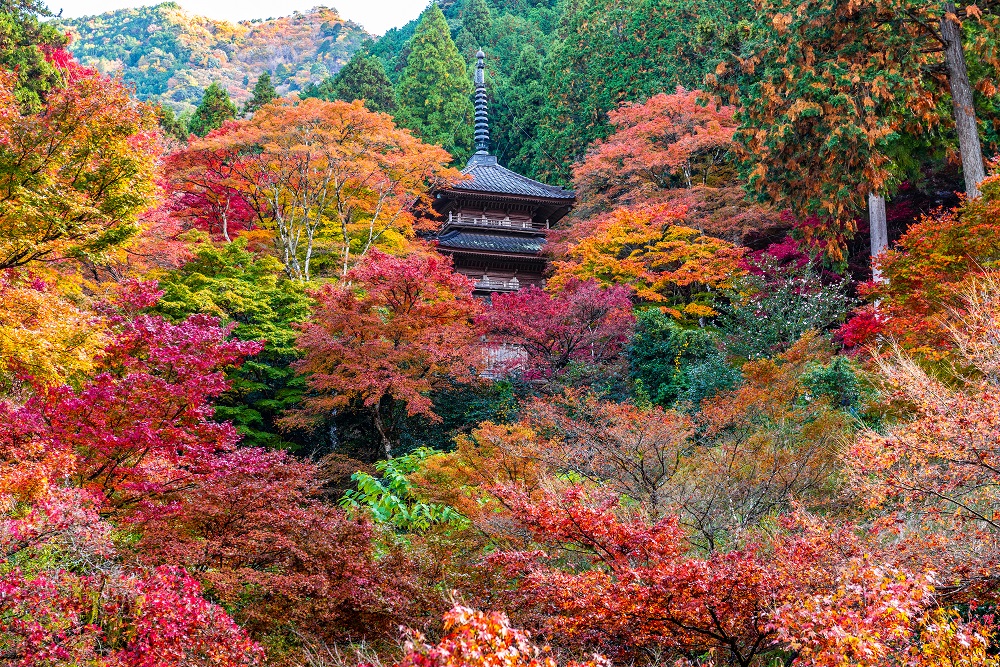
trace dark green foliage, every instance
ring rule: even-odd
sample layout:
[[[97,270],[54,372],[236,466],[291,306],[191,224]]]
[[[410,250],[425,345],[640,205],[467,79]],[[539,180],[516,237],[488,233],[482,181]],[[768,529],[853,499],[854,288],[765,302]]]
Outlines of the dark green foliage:
[[[38,110],[44,101],[45,93],[61,83],[63,78],[61,71],[46,58],[45,51],[53,51],[66,47],[67,38],[53,26],[39,21],[39,16],[52,16],[43,3],[37,0],[0,0],[0,69],[17,72],[16,97],[26,110]]]
[[[245,115],[253,112],[277,98],[277,94],[271,79],[270,72],[264,72],[258,78],[253,89],[252,97],[246,104],[244,110]]]
[[[410,129],[424,141],[442,146],[461,164],[472,152],[472,83],[465,64],[454,44],[445,18],[438,5],[432,5],[423,15],[413,38],[404,73],[400,80],[397,92],[398,120],[399,124]]]
[[[651,402],[666,408],[678,402],[689,402],[696,405],[702,400],[736,385],[740,379],[740,372],[727,363],[717,335],[703,328],[683,328],[673,318],[657,309],[648,309],[638,314],[634,336],[629,351],[630,364],[637,393],[648,398]]]
[[[546,85],[550,98],[540,136],[540,143],[554,159],[543,153],[534,156],[539,174],[556,181],[566,181],[572,163],[581,157],[587,145],[608,133],[607,112],[627,101],[642,101],[659,92],[672,92],[678,84],[690,89],[701,87],[731,43],[737,41],[743,19],[752,17],[754,4],[735,0],[568,0],[561,6],[563,10],[557,32],[546,59]]]
[[[461,12],[462,18],[462,28],[471,34],[472,37],[482,43],[489,37],[492,26],[492,16],[489,6],[485,0],[467,0]]]
[[[393,452],[407,453],[423,446],[445,451],[451,450],[456,435],[469,433],[482,422],[507,423],[517,418],[517,402],[514,389],[507,381],[478,386],[459,386],[432,394],[433,410],[442,420],[434,424],[422,416],[408,417],[402,403],[393,407],[393,414],[386,419],[398,444]],[[363,410],[345,410],[332,417],[327,425],[317,431],[315,435],[323,440],[319,453],[336,452],[359,460],[372,462],[385,457],[377,432]]]
[[[189,126],[190,131],[197,136],[203,137],[213,130],[218,129],[227,121],[235,118],[237,111],[236,106],[231,100],[227,91],[217,83],[212,83],[206,88],[200,104],[195,111]]]
[[[827,285],[815,270],[809,266],[791,271],[780,279],[752,275],[742,278],[728,294],[730,302],[722,307],[723,315],[720,319],[720,325],[725,334],[729,353],[744,360],[769,357],[784,351],[809,331],[826,331],[835,324],[843,322],[852,305],[852,300],[846,293],[848,279]]]
[[[856,412],[860,404],[862,393],[857,371],[852,362],[845,356],[836,356],[826,365],[814,363],[807,367],[801,378],[802,383],[808,392],[806,398],[810,400],[821,397],[827,397],[833,406]]]
[[[232,387],[218,402],[215,413],[218,419],[232,421],[243,435],[246,445],[287,448],[301,446],[305,440],[281,433],[274,423],[286,409],[297,403],[305,385],[289,366],[300,357],[294,344],[295,334],[294,323],[302,321],[309,315],[309,301],[298,282],[285,279],[280,263],[266,255],[257,256],[247,250],[245,241],[239,238],[228,244],[203,243],[197,246],[194,259],[160,279],[160,288],[165,292],[156,309],[176,322],[194,313],[210,314],[237,325],[232,335],[242,340],[261,340],[266,342],[263,351],[229,374]]]
[[[360,50],[336,75],[325,80],[317,86],[312,86],[305,91],[301,98],[315,97],[329,101],[340,100],[350,102],[363,99],[366,107],[372,111],[390,113],[395,110],[395,95],[392,85],[387,76],[381,60]]]
[[[542,61],[537,49],[532,44],[526,44],[521,50],[515,65],[508,75],[500,75],[490,86],[494,101],[491,110],[491,137],[493,141],[493,151],[500,161],[519,173],[534,174],[539,156],[545,156],[546,148],[538,137],[547,99],[543,82]]]
[[[165,134],[173,137],[180,141],[187,141],[189,133],[186,120],[178,116],[171,107],[160,105],[157,109],[157,113],[158,121],[161,131]]]

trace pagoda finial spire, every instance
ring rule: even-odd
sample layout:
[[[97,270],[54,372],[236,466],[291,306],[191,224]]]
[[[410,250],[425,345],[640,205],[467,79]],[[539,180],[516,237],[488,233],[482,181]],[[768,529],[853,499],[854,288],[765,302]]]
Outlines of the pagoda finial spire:
[[[475,149],[477,154],[488,154],[490,148],[489,139],[487,99],[485,80],[485,54],[481,49],[476,53],[477,61],[475,76]]]

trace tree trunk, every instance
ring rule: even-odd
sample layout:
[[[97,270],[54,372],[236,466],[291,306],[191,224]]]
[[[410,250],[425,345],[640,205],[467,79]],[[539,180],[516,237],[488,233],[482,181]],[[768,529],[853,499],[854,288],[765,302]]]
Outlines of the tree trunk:
[[[885,198],[874,193],[868,193],[868,204],[873,280],[881,283],[884,279],[874,263],[876,257],[887,249],[888,243],[886,212],[886,203]]]
[[[387,459],[393,458],[391,442],[387,435],[385,425],[382,419],[381,412],[381,407],[382,401],[375,405],[374,416],[374,421],[381,438],[385,454]]]
[[[962,162],[967,196],[970,200],[981,196],[978,186],[985,178],[984,163],[975,114],[973,92],[968,75],[961,38],[961,28],[958,22],[947,15],[957,16],[957,10],[953,2],[947,2],[944,9],[945,13],[940,22],[941,35],[945,45],[945,57]]]

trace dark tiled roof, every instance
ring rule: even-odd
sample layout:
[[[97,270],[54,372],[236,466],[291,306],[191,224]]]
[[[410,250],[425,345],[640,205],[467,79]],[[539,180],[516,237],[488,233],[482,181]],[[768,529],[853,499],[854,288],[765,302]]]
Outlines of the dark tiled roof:
[[[525,254],[538,254],[544,245],[545,241],[544,237],[511,236],[498,234],[477,233],[460,230],[452,230],[438,237],[439,246],[443,248],[454,249]]]
[[[561,187],[547,185],[516,173],[498,164],[495,156],[484,154],[474,154],[462,173],[473,176],[473,179],[456,184],[453,189],[459,191],[471,191],[509,194],[542,198],[572,200],[575,196],[575,192]]]

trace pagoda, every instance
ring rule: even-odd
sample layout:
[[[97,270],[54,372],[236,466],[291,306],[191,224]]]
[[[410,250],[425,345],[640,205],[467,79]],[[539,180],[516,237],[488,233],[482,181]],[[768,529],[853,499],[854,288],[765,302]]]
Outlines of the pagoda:
[[[542,252],[549,229],[571,210],[575,202],[575,192],[564,188],[548,185],[516,173],[498,164],[497,158],[490,153],[487,100],[484,65],[485,55],[481,49],[477,54],[475,81],[475,153],[461,172],[471,178],[435,192],[434,208],[445,220],[436,237],[439,252],[453,257],[455,270],[475,281],[474,295],[485,297],[496,292],[515,291],[524,286],[542,284],[547,262]]]

